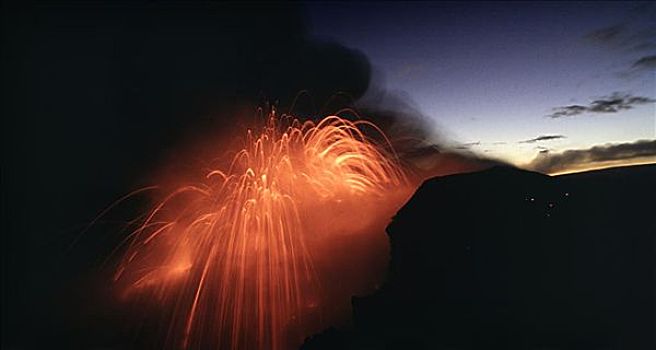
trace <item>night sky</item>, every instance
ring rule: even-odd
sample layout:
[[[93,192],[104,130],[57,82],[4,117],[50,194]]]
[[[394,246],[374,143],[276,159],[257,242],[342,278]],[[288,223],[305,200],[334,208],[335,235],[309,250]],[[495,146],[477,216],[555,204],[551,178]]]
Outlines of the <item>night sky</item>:
[[[570,3],[547,2],[543,3],[453,3],[315,4],[307,6],[312,34],[320,38],[332,39],[364,52],[374,68],[374,82],[405,96],[442,132],[455,147],[466,148],[519,165],[529,163],[536,155],[575,149],[585,149],[609,143],[620,144],[656,138],[654,100],[656,96],[655,66],[656,60],[656,7],[649,3],[615,2],[596,3],[592,2]],[[588,107],[595,101],[611,101],[614,109],[584,110],[574,115],[551,118],[562,107],[574,105]],[[647,153],[652,163],[655,159],[656,149],[652,143]],[[630,102],[631,97],[645,98]],[[542,136],[557,136],[537,140]]]

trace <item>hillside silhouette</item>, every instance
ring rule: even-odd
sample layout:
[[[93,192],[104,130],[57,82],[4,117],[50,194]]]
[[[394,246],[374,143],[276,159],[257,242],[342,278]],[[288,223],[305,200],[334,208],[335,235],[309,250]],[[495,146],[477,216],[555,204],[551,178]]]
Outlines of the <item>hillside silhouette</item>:
[[[656,203],[656,165],[645,165],[552,177],[508,167],[496,167],[479,172],[434,178],[426,181],[393,219],[387,229],[392,247],[387,282],[373,295],[353,298],[353,327],[341,330],[331,328],[306,340],[303,349],[648,349],[654,347],[654,259],[656,224],[653,211]]]

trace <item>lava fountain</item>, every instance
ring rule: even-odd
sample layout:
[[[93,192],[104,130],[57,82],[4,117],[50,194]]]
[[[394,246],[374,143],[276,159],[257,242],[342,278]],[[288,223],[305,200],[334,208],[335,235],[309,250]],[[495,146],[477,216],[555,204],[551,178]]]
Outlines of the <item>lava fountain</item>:
[[[169,306],[170,313],[166,327],[166,346],[188,348],[231,348],[278,349],[298,346],[306,336],[326,325],[325,310],[330,308],[331,283],[324,278],[326,261],[332,260],[327,252],[342,249],[331,242],[335,236],[354,234],[376,227],[382,230],[393,213],[408,196],[410,186],[389,141],[375,125],[366,121],[352,121],[336,116],[329,116],[317,122],[302,122],[290,116],[278,116],[271,111],[258,129],[248,130],[243,147],[224,169],[209,169],[201,183],[179,187],[160,200],[144,215],[127,239],[125,253],[114,277],[126,297],[163,303]]]

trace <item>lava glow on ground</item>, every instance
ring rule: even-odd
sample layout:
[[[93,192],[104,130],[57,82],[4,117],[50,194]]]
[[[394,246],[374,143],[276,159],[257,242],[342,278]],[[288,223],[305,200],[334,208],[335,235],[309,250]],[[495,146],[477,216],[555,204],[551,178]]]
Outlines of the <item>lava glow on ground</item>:
[[[388,251],[384,229],[393,214],[407,199],[413,189],[386,137],[375,125],[365,121],[351,121],[335,116],[329,116],[316,123],[278,115],[271,111],[259,129],[248,130],[243,146],[226,168],[206,171],[203,183],[181,186],[159,199],[139,221],[125,242],[125,252],[115,275],[115,281],[125,300],[162,310],[161,332],[166,348],[235,348],[276,349],[298,347],[306,337],[328,326],[348,314],[351,295],[371,291],[383,276]]]

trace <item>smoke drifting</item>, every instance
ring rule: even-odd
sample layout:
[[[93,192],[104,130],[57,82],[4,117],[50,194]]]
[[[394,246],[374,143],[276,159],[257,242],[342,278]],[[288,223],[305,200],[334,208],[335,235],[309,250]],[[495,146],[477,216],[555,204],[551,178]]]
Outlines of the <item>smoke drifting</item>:
[[[527,166],[530,169],[547,174],[552,174],[569,171],[583,170],[596,167],[617,165],[632,161],[637,162],[653,162],[656,158],[656,140],[639,140],[631,143],[622,143],[598,145],[588,149],[578,149],[566,150],[560,153],[542,152]]]

